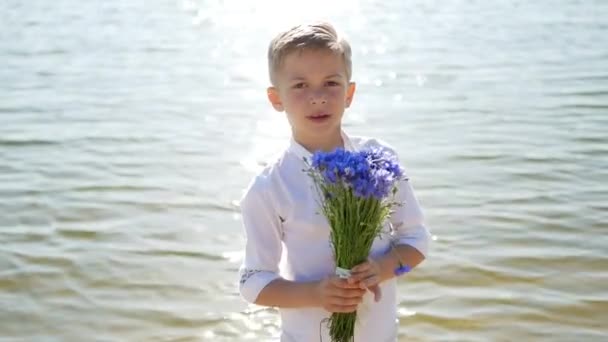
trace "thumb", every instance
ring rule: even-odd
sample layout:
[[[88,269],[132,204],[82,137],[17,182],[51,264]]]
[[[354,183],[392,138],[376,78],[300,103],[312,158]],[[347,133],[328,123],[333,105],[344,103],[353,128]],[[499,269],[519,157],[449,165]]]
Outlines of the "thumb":
[[[375,302],[379,302],[381,300],[382,296],[382,291],[378,284],[371,286],[368,288],[374,295],[374,300]]]

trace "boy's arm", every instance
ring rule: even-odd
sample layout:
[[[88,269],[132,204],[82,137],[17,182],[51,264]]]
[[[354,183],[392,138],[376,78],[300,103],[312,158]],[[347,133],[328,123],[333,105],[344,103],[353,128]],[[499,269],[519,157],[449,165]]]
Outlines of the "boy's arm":
[[[396,199],[403,204],[391,215],[390,221],[393,226],[391,247],[384,255],[371,258],[367,261],[352,268],[353,276],[350,281],[373,291],[378,299],[380,295],[378,285],[381,282],[396,276],[395,271],[401,267],[412,269],[421,263],[426,257],[430,240],[430,235],[423,221],[423,215],[412,188],[408,180],[403,180],[400,184]]]
[[[422,253],[415,248],[409,245],[400,245],[396,246],[391,246],[390,250],[385,254],[379,257],[371,258],[364,262],[352,268],[352,275],[349,283],[356,284],[362,288],[368,288],[374,292],[377,300],[380,294],[377,287],[379,283],[392,278],[396,276],[395,270],[401,267],[405,266],[409,269],[413,268],[423,261],[425,257]]]
[[[428,253],[430,241],[430,233],[424,223],[424,216],[414,192],[410,180],[401,180],[396,198],[401,204],[390,217],[390,221],[393,228],[392,237],[394,248],[381,259],[387,264],[391,259],[399,265],[399,260],[404,265],[413,268],[423,261]]]
[[[365,290],[360,288],[358,284],[352,284],[347,281],[336,276],[331,276],[320,281],[310,282],[296,282],[285,280],[280,278],[273,281],[266,286],[260,293],[255,303],[259,305],[287,308],[310,307],[321,307],[330,312],[352,312],[356,310],[358,305],[362,300]]]
[[[255,304],[264,306],[283,307],[287,308],[304,307],[319,306],[318,299],[316,296],[316,288],[319,282],[302,282],[300,283],[278,278],[269,283],[259,294],[255,301]]]
[[[424,224],[422,212],[408,180],[403,180],[400,184],[396,199],[404,205],[397,208],[390,218],[390,222],[393,226],[391,247],[385,254],[369,260],[354,267],[351,282],[355,283],[361,281],[360,286],[367,287],[374,286],[383,281],[395,277],[395,271],[400,267],[412,269],[422,262],[426,257],[430,240],[430,234]]]
[[[267,179],[262,176],[258,176],[253,181],[240,202],[242,220],[246,241],[244,258],[239,271],[240,275],[239,291],[243,299],[251,303],[255,302],[260,292],[270,283],[279,278],[279,271],[278,266],[282,251],[281,237],[282,233],[279,216],[268,193],[270,184]]]
[[[398,245],[391,248],[386,254],[375,260],[379,267],[380,271],[380,282],[390,279],[395,277],[395,270],[399,267],[404,265],[412,269],[422,262],[426,257],[415,248],[409,245]]]
[[[243,298],[249,302],[264,306],[287,307],[322,307],[331,312],[351,312],[355,310],[365,291],[343,279],[334,276],[314,282],[301,283],[285,280],[279,276],[278,267],[282,251],[282,229],[278,213],[270,195],[267,180],[263,178],[257,178],[252,184],[241,201],[242,220],[246,236],[245,256],[240,271],[241,276],[239,290]]]

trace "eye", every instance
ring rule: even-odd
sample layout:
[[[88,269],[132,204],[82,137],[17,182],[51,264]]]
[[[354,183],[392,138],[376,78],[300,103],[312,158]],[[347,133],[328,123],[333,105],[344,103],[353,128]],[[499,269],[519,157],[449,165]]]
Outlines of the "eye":
[[[305,88],[306,86],[306,84],[302,82],[298,83],[297,83],[293,85],[293,88],[298,89]]]
[[[330,81],[326,82],[326,85],[332,87],[341,85],[340,84],[340,83],[335,81]]]

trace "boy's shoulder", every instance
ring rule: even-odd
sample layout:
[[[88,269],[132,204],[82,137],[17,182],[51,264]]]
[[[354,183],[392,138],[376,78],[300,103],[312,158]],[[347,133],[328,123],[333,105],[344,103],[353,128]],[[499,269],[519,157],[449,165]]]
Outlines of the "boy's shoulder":
[[[396,147],[384,140],[378,138],[366,136],[349,136],[349,138],[354,147],[358,149],[376,149],[378,148],[388,152],[388,153],[393,155],[402,168],[407,169],[403,162],[402,158],[400,157]]]
[[[287,150],[272,154],[259,162],[260,168],[255,175],[253,175],[243,193],[242,200],[252,196],[257,198],[266,197],[273,189],[274,180],[277,176],[279,170],[285,162]]]
[[[356,135],[354,136],[348,136],[354,146],[359,149],[372,148],[381,148],[388,151],[396,156],[397,154],[396,148],[386,141],[378,138],[366,136],[360,136]]]

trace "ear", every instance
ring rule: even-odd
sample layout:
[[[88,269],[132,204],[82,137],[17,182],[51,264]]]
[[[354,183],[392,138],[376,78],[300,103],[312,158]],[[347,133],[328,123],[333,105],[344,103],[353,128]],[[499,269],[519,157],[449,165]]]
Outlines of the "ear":
[[[278,90],[274,87],[270,87],[268,88],[267,89],[267,96],[269,101],[275,110],[280,112],[284,111],[284,107],[280,98]]]
[[[347,89],[346,93],[345,106],[347,108],[349,108],[352,102],[356,88],[356,83],[352,82],[350,82]]]

